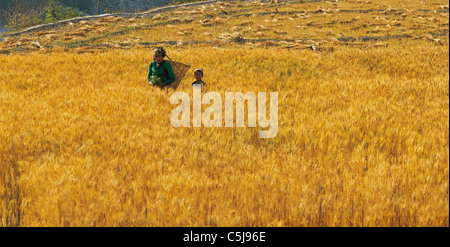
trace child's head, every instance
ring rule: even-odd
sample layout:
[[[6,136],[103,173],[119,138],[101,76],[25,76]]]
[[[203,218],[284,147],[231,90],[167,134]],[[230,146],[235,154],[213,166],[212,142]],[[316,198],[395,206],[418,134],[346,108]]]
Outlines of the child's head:
[[[203,69],[201,68],[197,68],[194,72],[194,76],[197,81],[200,81],[203,77]]]

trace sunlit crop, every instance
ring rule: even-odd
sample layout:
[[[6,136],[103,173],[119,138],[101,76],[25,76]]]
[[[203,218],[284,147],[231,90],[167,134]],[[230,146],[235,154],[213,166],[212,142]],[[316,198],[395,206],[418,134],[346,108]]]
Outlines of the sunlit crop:
[[[0,44],[0,135],[0,224],[4,226],[449,226],[449,84],[448,7],[444,1],[412,2],[374,0],[278,4],[235,2],[187,8],[144,18],[113,18],[74,23],[53,29],[5,38]],[[151,88],[147,83],[147,72],[155,42],[161,42],[172,59],[193,66],[177,90],[192,95],[193,69],[203,67],[209,90],[224,96],[226,92],[278,92],[278,135],[270,139],[259,139],[260,127],[174,128],[170,123],[170,113],[176,106],[168,102],[173,91]],[[345,12],[341,10],[378,9],[382,4],[389,12]],[[384,39],[362,37],[390,36]],[[432,9],[428,13],[417,9]]]

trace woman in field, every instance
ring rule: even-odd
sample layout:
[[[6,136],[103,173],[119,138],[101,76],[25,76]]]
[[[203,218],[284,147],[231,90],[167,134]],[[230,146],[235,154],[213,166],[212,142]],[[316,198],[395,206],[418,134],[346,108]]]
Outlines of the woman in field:
[[[150,64],[148,72],[148,82],[150,85],[157,86],[162,88],[169,85],[176,80],[171,64],[163,59],[166,57],[166,51],[161,47],[157,47],[159,48],[155,49],[153,55],[154,61]]]

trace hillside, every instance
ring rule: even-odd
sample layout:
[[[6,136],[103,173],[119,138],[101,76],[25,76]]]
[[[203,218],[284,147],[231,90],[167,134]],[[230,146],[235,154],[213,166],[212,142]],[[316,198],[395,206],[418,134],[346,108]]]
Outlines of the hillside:
[[[143,11],[155,7],[163,6],[168,4],[172,0],[108,0],[106,1],[104,0],[100,2],[100,12],[104,14],[106,9],[111,12],[130,12]],[[96,14],[98,1],[96,0],[58,0],[55,2],[59,2],[69,7],[75,8],[81,11],[84,11],[89,14]],[[0,9],[6,9],[10,3],[11,5],[12,0],[2,0],[0,3]],[[44,2],[47,0],[36,0],[39,1]]]
[[[164,6],[168,4],[172,3],[172,0],[110,0],[106,1],[101,1],[99,9],[100,14],[108,13],[127,12],[131,13],[133,12],[144,11],[156,7]],[[83,13],[87,15],[93,15],[97,14],[97,8],[98,0],[53,0],[58,4],[59,4],[64,8],[70,8]],[[0,14],[2,10],[8,10],[13,0],[4,0],[0,2]],[[7,31],[4,27],[6,24],[2,22],[0,17],[0,34]],[[49,0],[37,0],[33,2],[38,2],[44,3]]]
[[[58,47],[84,49],[103,49],[151,46],[156,44],[175,45],[200,44],[227,44],[231,42],[237,45],[272,45],[295,49],[313,47],[325,50],[348,46],[356,46],[365,47],[387,45],[389,41],[404,40],[423,40],[442,45],[448,45],[448,6],[437,3],[423,5],[412,3],[406,8],[403,4],[395,8],[389,5],[358,1],[297,3],[293,1],[285,1],[280,3],[260,2],[221,2],[214,4],[159,9],[141,14],[116,14],[98,18],[94,17],[82,18],[61,22],[56,25],[51,25],[33,29],[20,35],[6,35],[0,46],[3,52],[33,50],[46,50]]]
[[[228,1],[152,9],[147,12],[84,17],[3,35],[0,46],[0,226],[174,226],[215,227],[294,226],[308,227],[395,226],[400,227],[449,226],[449,23],[448,0],[395,0],[289,1]],[[147,76],[154,49],[163,45],[171,59],[192,66],[176,91],[150,87]],[[193,110],[198,101],[193,95],[194,68],[203,68],[207,89],[201,93],[202,127],[194,127]],[[230,95],[237,96],[231,128],[225,124],[226,98]],[[251,102],[243,100],[241,95],[258,97],[258,111],[257,126],[251,126]],[[190,109],[179,116],[174,114],[180,103],[173,100],[176,95],[184,95]],[[276,136],[262,139],[259,132],[276,127]],[[175,127],[171,121],[178,118],[189,120],[189,126]],[[243,116],[244,127],[238,125],[238,116]],[[217,120],[212,128],[205,123],[212,119]],[[238,100],[242,100],[243,110],[238,110]]]
[[[105,1],[100,1],[100,13],[105,13],[105,10],[112,12],[134,12],[147,10],[151,8],[156,7],[164,6],[170,3],[172,0],[109,0]],[[69,6],[75,7],[89,14],[96,14],[98,1],[96,0],[59,0]]]

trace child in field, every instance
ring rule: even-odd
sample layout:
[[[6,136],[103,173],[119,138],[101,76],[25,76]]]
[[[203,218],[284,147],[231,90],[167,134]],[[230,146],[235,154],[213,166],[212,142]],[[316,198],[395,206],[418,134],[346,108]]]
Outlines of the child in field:
[[[201,68],[197,68],[194,72],[194,76],[196,80],[192,84],[192,86],[197,85],[201,85],[202,89],[202,91],[207,89],[207,84],[202,80],[203,76],[203,69]]]
[[[166,51],[161,47],[157,47],[159,48],[155,49],[153,55],[154,61],[150,64],[148,72],[148,82],[150,85],[162,87],[166,86],[175,81],[175,75],[173,71],[172,67],[170,63],[164,60],[164,57],[166,57]]]

